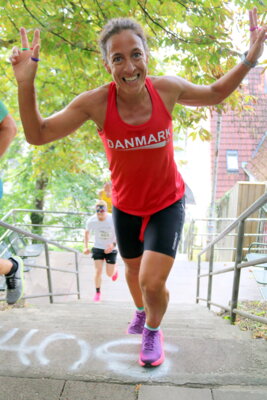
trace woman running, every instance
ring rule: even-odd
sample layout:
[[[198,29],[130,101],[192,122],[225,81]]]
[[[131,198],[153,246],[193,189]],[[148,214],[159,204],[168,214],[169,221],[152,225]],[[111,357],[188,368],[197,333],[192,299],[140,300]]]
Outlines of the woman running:
[[[140,25],[131,19],[125,18],[111,19],[103,29],[99,42],[106,70],[111,74],[112,81],[100,87],[80,94],[64,109],[48,118],[42,118],[38,109],[34,84],[39,58],[40,44],[40,30],[35,31],[33,41],[30,46],[24,27],[20,30],[22,48],[15,47],[12,51],[11,60],[18,85],[19,107],[26,138],[29,143],[36,145],[42,145],[59,139],[72,133],[88,120],[94,121],[103,142],[111,171],[113,214],[118,247],[125,264],[126,278],[136,309],[133,320],[127,329],[129,334],[142,334],[142,346],[138,362],[143,366],[158,366],[164,361],[163,336],[160,326],[168,304],[169,298],[166,281],[173,264],[184,220],[184,183],[174,161],[172,117],[171,116],[175,103],[191,106],[208,106],[220,103],[235,90],[262,54],[267,28],[257,28],[257,9],[249,11],[251,40],[250,47],[243,60],[225,75],[210,85],[204,86],[196,85],[179,77],[161,76],[148,76],[148,47],[144,33]]]

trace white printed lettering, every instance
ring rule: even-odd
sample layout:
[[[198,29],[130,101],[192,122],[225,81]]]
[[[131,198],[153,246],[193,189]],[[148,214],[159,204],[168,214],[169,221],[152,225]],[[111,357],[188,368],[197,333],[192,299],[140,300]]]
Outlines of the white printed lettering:
[[[153,134],[150,134],[148,142],[148,144],[151,144],[152,142],[157,143],[157,140]]]

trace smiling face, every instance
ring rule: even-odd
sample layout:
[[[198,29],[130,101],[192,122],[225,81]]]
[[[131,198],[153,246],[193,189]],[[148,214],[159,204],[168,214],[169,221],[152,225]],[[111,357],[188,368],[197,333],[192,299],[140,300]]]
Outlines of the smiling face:
[[[148,57],[146,53],[141,38],[132,30],[128,29],[122,31],[118,34],[115,34],[110,37],[107,42],[107,62],[104,64],[107,70],[112,76],[116,84],[118,89],[128,93],[139,92],[144,88],[145,80],[147,73],[147,67]]]

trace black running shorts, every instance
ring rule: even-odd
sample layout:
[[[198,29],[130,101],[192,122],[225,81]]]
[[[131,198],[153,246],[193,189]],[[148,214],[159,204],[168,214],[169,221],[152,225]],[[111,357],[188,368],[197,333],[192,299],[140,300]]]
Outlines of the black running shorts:
[[[139,238],[143,218],[138,216],[131,215],[121,211],[113,206],[113,218],[117,242],[120,254],[124,258],[135,258],[141,256],[145,250],[149,250],[165,254],[175,258],[178,244],[180,239],[185,217],[184,197],[172,205],[152,215],[151,216],[144,232],[144,242],[140,241]]]
[[[103,249],[101,249],[93,247],[92,250],[92,258],[95,260],[106,260],[106,263],[111,264],[116,264],[117,250],[114,250],[110,253],[108,253],[106,254]]]

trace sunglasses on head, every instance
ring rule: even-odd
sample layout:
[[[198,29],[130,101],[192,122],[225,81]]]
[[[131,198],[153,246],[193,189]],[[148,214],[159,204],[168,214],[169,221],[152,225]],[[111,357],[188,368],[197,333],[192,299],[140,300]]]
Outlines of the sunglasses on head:
[[[98,205],[96,208],[96,212],[99,213],[103,213],[107,210],[106,209],[104,205]]]

